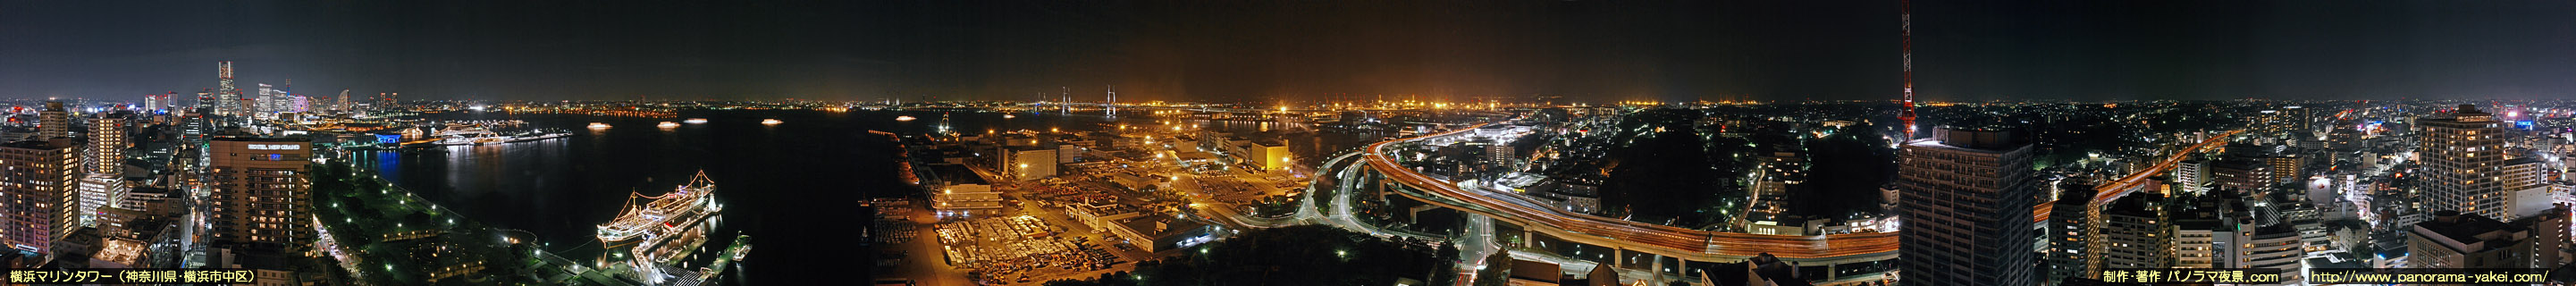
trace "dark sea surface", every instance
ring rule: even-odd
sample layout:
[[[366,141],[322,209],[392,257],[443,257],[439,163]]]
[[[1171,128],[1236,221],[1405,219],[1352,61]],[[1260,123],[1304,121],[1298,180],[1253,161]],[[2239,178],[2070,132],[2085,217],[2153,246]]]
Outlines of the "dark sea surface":
[[[749,234],[754,249],[723,282],[736,285],[801,285],[815,282],[861,284],[872,263],[860,237],[870,222],[859,201],[874,197],[904,196],[919,191],[896,180],[900,145],[870,129],[914,136],[932,131],[944,113],[958,132],[1062,129],[1066,131],[1112,129],[1117,123],[1150,124],[1166,121],[1145,116],[1051,115],[1018,114],[1016,119],[1003,119],[999,113],[904,111],[719,110],[683,112],[681,118],[707,118],[711,122],[661,129],[655,123],[680,119],[599,117],[582,115],[475,113],[429,114],[422,118],[434,120],[525,120],[531,127],[568,130],[577,136],[539,141],[478,146],[449,146],[417,151],[382,151],[358,155],[361,164],[380,170],[387,179],[472,219],[498,227],[529,231],[542,238],[548,250],[581,262],[601,254],[601,245],[592,237],[596,226],[613,218],[632,192],[655,196],[669,191],[702,170],[719,186],[715,196],[725,208],[706,252],[716,251],[736,234]],[[1350,147],[1375,136],[1326,132],[1283,134],[1265,132],[1282,124],[1267,122],[1180,120],[1261,138],[1283,139],[1300,158],[1315,158]],[[606,129],[584,129],[591,121],[614,125]],[[763,118],[782,119],[783,125],[761,125]],[[920,120],[896,122],[897,115],[912,115]]]

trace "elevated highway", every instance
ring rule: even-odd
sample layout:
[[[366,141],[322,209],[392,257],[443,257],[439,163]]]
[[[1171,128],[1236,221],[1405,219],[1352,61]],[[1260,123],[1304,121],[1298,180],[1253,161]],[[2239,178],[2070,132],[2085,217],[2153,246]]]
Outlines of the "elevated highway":
[[[2235,130],[2212,136],[2196,144],[2174,153],[2151,167],[2123,177],[2110,183],[2096,186],[2096,194],[2089,205],[2097,207],[2108,204],[2121,197],[2152,185],[2149,179],[2156,175],[2165,173],[2203,149],[2226,145],[2226,138],[2244,132],[2243,130]],[[2042,202],[2034,207],[2034,222],[2043,222],[2049,219],[2054,203]]]
[[[1438,133],[1376,143],[1362,149],[1365,168],[1396,190],[1386,190],[1431,205],[1490,217],[1495,222],[1520,226],[1526,230],[1575,243],[1702,262],[1733,262],[1766,253],[1791,261],[1841,263],[1883,260],[1894,258],[1898,243],[1896,233],[1891,232],[1820,235],[1768,235],[1698,230],[1569,212],[1558,209],[1515,202],[1460,188],[1454,184],[1424,175],[1402,166],[1387,154],[1387,146],[1453,135],[1476,128],[1471,127]]]
[[[1899,243],[1898,232],[1883,232],[1818,235],[1772,235],[1702,230],[1639,222],[1566,211],[1502,194],[1466,189],[1441,179],[1422,174],[1402,165],[1389,152],[1389,147],[1413,142],[1434,141],[1474,129],[1480,125],[1437,133],[1373,143],[1360,150],[1358,164],[1329,174],[1347,192],[1370,180],[1378,181],[1381,191],[1425,204],[1490,218],[1491,224],[1515,226],[1534,235],[1543,235],[1567,242],[1612,249],[1621,254],[1648,254],[1691,262],[1735,262],[1766,253],[1782,259],[1812,265],[1838,266],[1850,263],[1881,262],[1896,258]],[[2225,144],[2225,139],[2242,131],[2231,131],[2191,146],[2164,159],[2158,164],[2099,187],[2093,203],[2099,205],[2148,186],[2152,177],[2172,168],[2199,150]],[[2042,203],[2035,221],[2045,221],[2049,204]],[[1343,219],[1349,219],[1349,214],[1333,214]],[[1348,205],[1332,206],[1347,209]]]

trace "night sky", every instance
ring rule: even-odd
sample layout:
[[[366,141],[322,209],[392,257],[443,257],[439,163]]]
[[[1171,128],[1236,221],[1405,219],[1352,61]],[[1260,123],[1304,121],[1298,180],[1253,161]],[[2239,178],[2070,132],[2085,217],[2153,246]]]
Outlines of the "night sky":
[[[406,99],[884,99],[1030,99],[1071,86],[1079,98],[1097,98],[1103,85],[1116,84],[1124,100],[1275,101],[1325,98],[1327,94],[1420,94],[1432,97],[1559,95],[1588,100],[1829,100],[1895,98],[1900,68],[1897,1],[1333,1],[712,1],[664,2],[603,1],[315,1],[8,1],[0,2],[0,97],[81,97],[129,100],[143,94],[215,87],[214,61],[234,60],[242,87],[294,79],[303,94],[402,92]],[[1918,96],[1931,100],[2037,99],[2418,98],[2564,98],[2576,90],[2576,1],[1919,1],[1915,7]]]

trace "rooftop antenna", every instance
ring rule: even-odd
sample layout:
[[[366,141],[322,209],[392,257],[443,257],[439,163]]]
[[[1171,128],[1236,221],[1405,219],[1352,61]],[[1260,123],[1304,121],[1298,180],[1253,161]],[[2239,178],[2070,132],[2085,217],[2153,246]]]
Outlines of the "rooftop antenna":
[[[1900,17],[1904,68],[1903,73],[1903,98],[1901,110],[1899,116],[1904,125],[1905,139],[1899,141],[1909,141],[1915,138],[1916,126],[1915,100],[1913,99],[1911,53],[1911,47],[1910,0],[1900,0],[1901,4]]]

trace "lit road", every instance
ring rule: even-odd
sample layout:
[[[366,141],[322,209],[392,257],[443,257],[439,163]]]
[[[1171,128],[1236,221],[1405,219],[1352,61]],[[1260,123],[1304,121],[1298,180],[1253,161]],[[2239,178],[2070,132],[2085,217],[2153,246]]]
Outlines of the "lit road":
[[[2226,138],[2243,132],[2243,130],[2236,130],[2213,136],[2184,150],[2177,152],[2150,168],[2144,169],[2108,184],[2103,184],[2096,187],[2097,194],[2090,205],[2096,206],[2105,205],[2152,182],[2148,179],[2171,169],[2200,150],[2223,145],[2227,142]],[[2053,209],[2053,202],[2040,202],[2035,208],[2033,222],[2045,222]]]
[[[1457,285],[1472,285],[1478,272],[1478,267],[1487,263],[1483,259],[1497,251],[1501,248],[1493,242],[1493,232],[1490,218],[1479,215],[1468,215],[1469,219],[1456,246],[1459,250],[1461,260],[1456,264],[1458,273]]]
[[[1898,247],[1897,231],[1819,235],[1770,235],[1701,230],[1574,213],[1522,200],[1497,198],[1410,170],[1393,159],[1387,152],[1388,145],[1455,135],[1481,126],[1471,126],[1461,129],[1376,143],[1361,149],[1359,164],[1411,189],[1393,192],[1432,205],[1467,212],[1472,219],[1460,244],[1462,252],[1488,253],[1494,246],[1490,240],[1492,220],[1500,220],[1573,242],[1699,261],[1732,261],[1767,253],[1789,260],[1825,260],[1893,258]],[[1299,211],[1300,219],[1386,236],[1395,235],[1431,239],[1423,236],[1388,231],[1357,221],[1351,209],[1350,194],[1356,192],[1360,168],[1332,168],[1351,156],[1346,154],[1328,161],[1322,170],[1338,180],[1329,186],[1334,190],[1323,213],[1314,212],[1312,196]],[[2169,170],[2197,150],[2225,144],[2225,139],[2242,131],[2230,131],[2190,147],[2154,166],[2097,188],[2096,204],[2114,199],[2147,183],[2147,179],[2163,170]],[[2044,221],[2048,204],[2042,204],[2035,218]],[[1463,259],[1480,260],[1482,256],[1462,254]]]
[[[1877,255],[1892,255],[1897,248],[1895,232],[1838,234],[1817,236],[1751,234],[1698,230],[1567,212],[1553,208],[1532,206],[1469,192],[1448,182],[1432,178],[1403,167],[1386,154],[1386,145],[1454,135],[1480,126],[1470,127],[1433,134],[1376,143],[1363,149],[1364,164],[1394,181],[1424,192],[1395,192],[1431,204],[1485,216],[1525,226],[1530,230],[1585,244],[1619,248],[1702,261],[1728,261],[1769,253],[1781,258],[1804,259],[1833,259]]]

